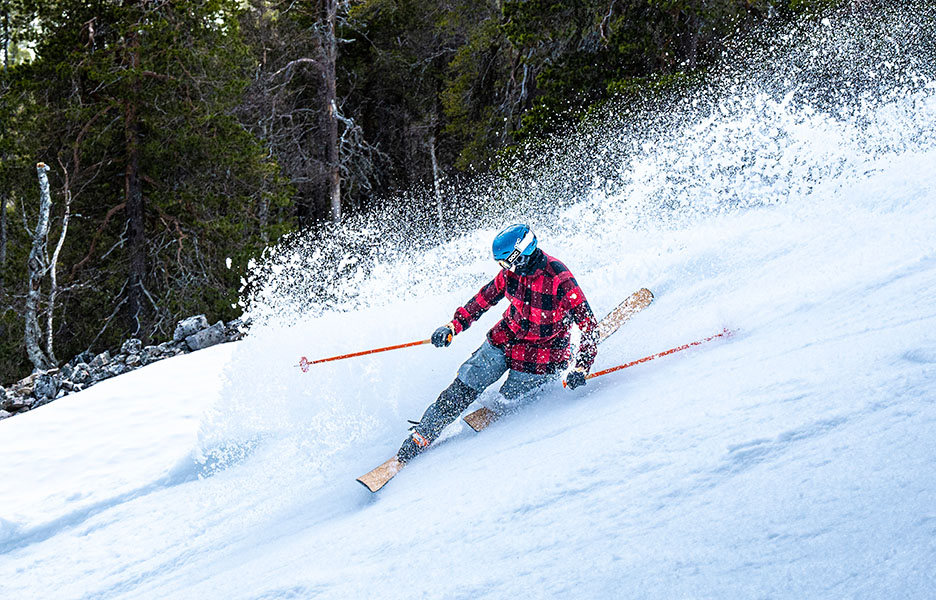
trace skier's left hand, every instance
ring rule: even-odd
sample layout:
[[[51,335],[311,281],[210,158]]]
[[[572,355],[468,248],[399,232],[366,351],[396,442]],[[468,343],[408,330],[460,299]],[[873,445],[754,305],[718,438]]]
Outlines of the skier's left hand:
[[[582,386],[586,385],[586,372],[582,369],[576,368],[568,374],[565,381],[567,386],[570,390]]]
[[[446,347],[451,344],[454,333],[454,329],[451,323],[450,323],[438,328],[437,328],[431,337],[431,341],[435,347]]]

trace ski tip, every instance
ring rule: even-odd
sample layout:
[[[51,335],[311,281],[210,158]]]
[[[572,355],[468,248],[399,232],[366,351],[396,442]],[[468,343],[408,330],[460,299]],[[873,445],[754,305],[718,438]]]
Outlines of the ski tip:
[[[366,488],[372,493],[376,493],[382,486],[382,484],[375,487],[373,487],[369,484],[364,481],[360,478],[358,478],[354,481],[356,481]]]

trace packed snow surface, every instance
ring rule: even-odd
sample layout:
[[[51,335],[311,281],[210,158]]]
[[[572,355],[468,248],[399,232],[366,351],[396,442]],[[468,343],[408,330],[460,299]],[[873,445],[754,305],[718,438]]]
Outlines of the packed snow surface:
[[[730,88],[705,110],[681,112],[669,142],[649,131],[606,135],[592,150],[606,172],[545,216],[541,205],[521,202],[504,219],[416,252],[378,255],[358,269],[350,256],[329,304],[315,304],[300,273],[320,266],[284,249],[266,266],[278,277],[251,292],[257,324],[245,340],[156,363],[0,423],[0,598],[654,598],[936,598],[936,87],[904,65],[908,80],[825,104],[796,99],[800,84]],[[307,374],[296,367],[300,356],[316,358],[426,338],[497,271],[486,250],[499,225],[530,220],[540,234],[540,246],[570,266],[599,317],[640,286],[654,290],[656,301],[601,346],[595,369],[610,367],[732,328],[735,335],[596,379],[574,392],[553,384],[479,435],[459,422],[376,495],[354,481],[397,451],[410,419],[418,419],[503,311],[498,306],[443,350],[430,345],[313,366]],[[784,82],[786,63],[777,59],[776,80]]]

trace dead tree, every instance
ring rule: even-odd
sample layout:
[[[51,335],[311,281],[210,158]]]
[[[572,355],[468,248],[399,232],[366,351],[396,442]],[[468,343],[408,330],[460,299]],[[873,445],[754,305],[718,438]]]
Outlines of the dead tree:
[[[70,218],[70,209],[72,198],[70,181],[68,172],[60,160],[65,180],[64,191],[65,206],[61,232],[48,267],[50,278],[50,286],[47,315],[46,348],[47,355],[53,364],[59,364],[55,356],[53,342],[53,318],[58,291],[57,270],[58,259],[66,237]]]
[[[7,195],[6,191],[0,191],[0,294],[2,294],[4,286],[4,277],[3,272],[6,265],[7,243],[7,222],[6,217]],[[3,51],[4,55],[3,66],[4,71],[9,70],[9,48],[10,44],[9,7],[4,7],[3,18]],[[1,160],[6,160],[5,155]]]
[[[436,154],[436,139],[434,133],[430,133],[428,144],[430,154],[433,178],[433,184],[434,194],[438,215],[438,227],[440,234],[444,231],[443,200],[441,188],[441,175]]]
[[[326,128],[326,154],[325,159],[328,176],[328,191],[330,207],[330,221],[338,223],[341,219],[341,189],[340,162],[338,148],[338,115],[336,85],[337,46],[336,25],[338,9],[338,0],[324,0],[324,26],[325,34],[322,46],[324,55],[323,74],[325,82]]]
[[[29,283],[25,307],[25,346],[28,357],[36,369],[44,370],[53,366],[51,360],[43,351],[40,345],[41,334],[38,318],[38,314],[41,297],[41,285],[45,269],[46,240],[48,235],[51,207],[51,198],[47,173],[50,167],[41,162],[36,165],[40,189],[40,205],[39,218],[33,234],[33,242],[27,265]]]
[[[249,22],[252,28],[246,32],[263,52],[253,82],[240,109],[245,120],[256,125],[251,129],[263,142],[297,190],[295,212],[301,224],[305,219],[339,221],[353,208],[347,202],[356,193],[369,192],[376,179],[379,164],[389,163],[389,157],[365,139],[363,130],[350,115],[344,115],[337,87],[337,61],[342,43],[349,42],[339,37],[349,9],[348,0],[318,0],[298,5],[295,12],[303,11],[301,23],[315,21],[313,28],[299,27],[285,17],[273,24],[266,0],[251,0],[254,18]],[[263,225],[269,217],[270,206],[262,205],[256,216]]]
[[[145,211],[140,162],[141,149],[139,107],[137,103],[140,96],[141,86],[138,78],[131,83],[134,93],[124,103],[124,143],[126,162],[124,178],[125,196],[125,213],[128,225],[128,245],[130,257],[130,268],[128,282],[128,301],[129,315],[134,327],[132,334],[137,337],[145,337],[147,333],[143,331],[145,281],[147,265],[145,223]],[[129,65],[135,70],[139,70],[141,49],[139,33],[133,30],[127,41]]]
[[[4,56],[3,65],[4,70],[9,69],[10,40],[11,36],[9,18],[10,20],[10,7],[5,5],[3,13],[3,52]]]
[[[5,191],[0,191],[0,295],[2,295],[5,286],[4,275],[7,259],[7,201],[8,197]]]

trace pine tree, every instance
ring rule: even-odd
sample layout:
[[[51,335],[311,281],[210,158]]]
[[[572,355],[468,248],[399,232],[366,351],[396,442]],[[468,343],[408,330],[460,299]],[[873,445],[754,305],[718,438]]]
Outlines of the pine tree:
[[[234,116],[253,62],[238,32],[239,3],[220,0],[205,2],[63,2],[38,3],[31,7],[41,26],[33,30],[36,58],[9,75],[10,96],[16,97],[19,151],[33,163],[43,160],[53,166],[50,175],[57,193],[71,192],[75,216],[61,257],[63,317],[58,334],[75,351],[95,344],[109,346],[132,335],[146,340],[167,337],[181,314],[205,311],[218,318],[231,318],[238,282],[236,271],[226,268],[227,257],[241,266],[262,247],[264,239],[274,239],[291,224],[263,222],[259,207],[283,204],[289,200],[276,166]],[[30,197],[25,188],[14,189],[21,199]]]

